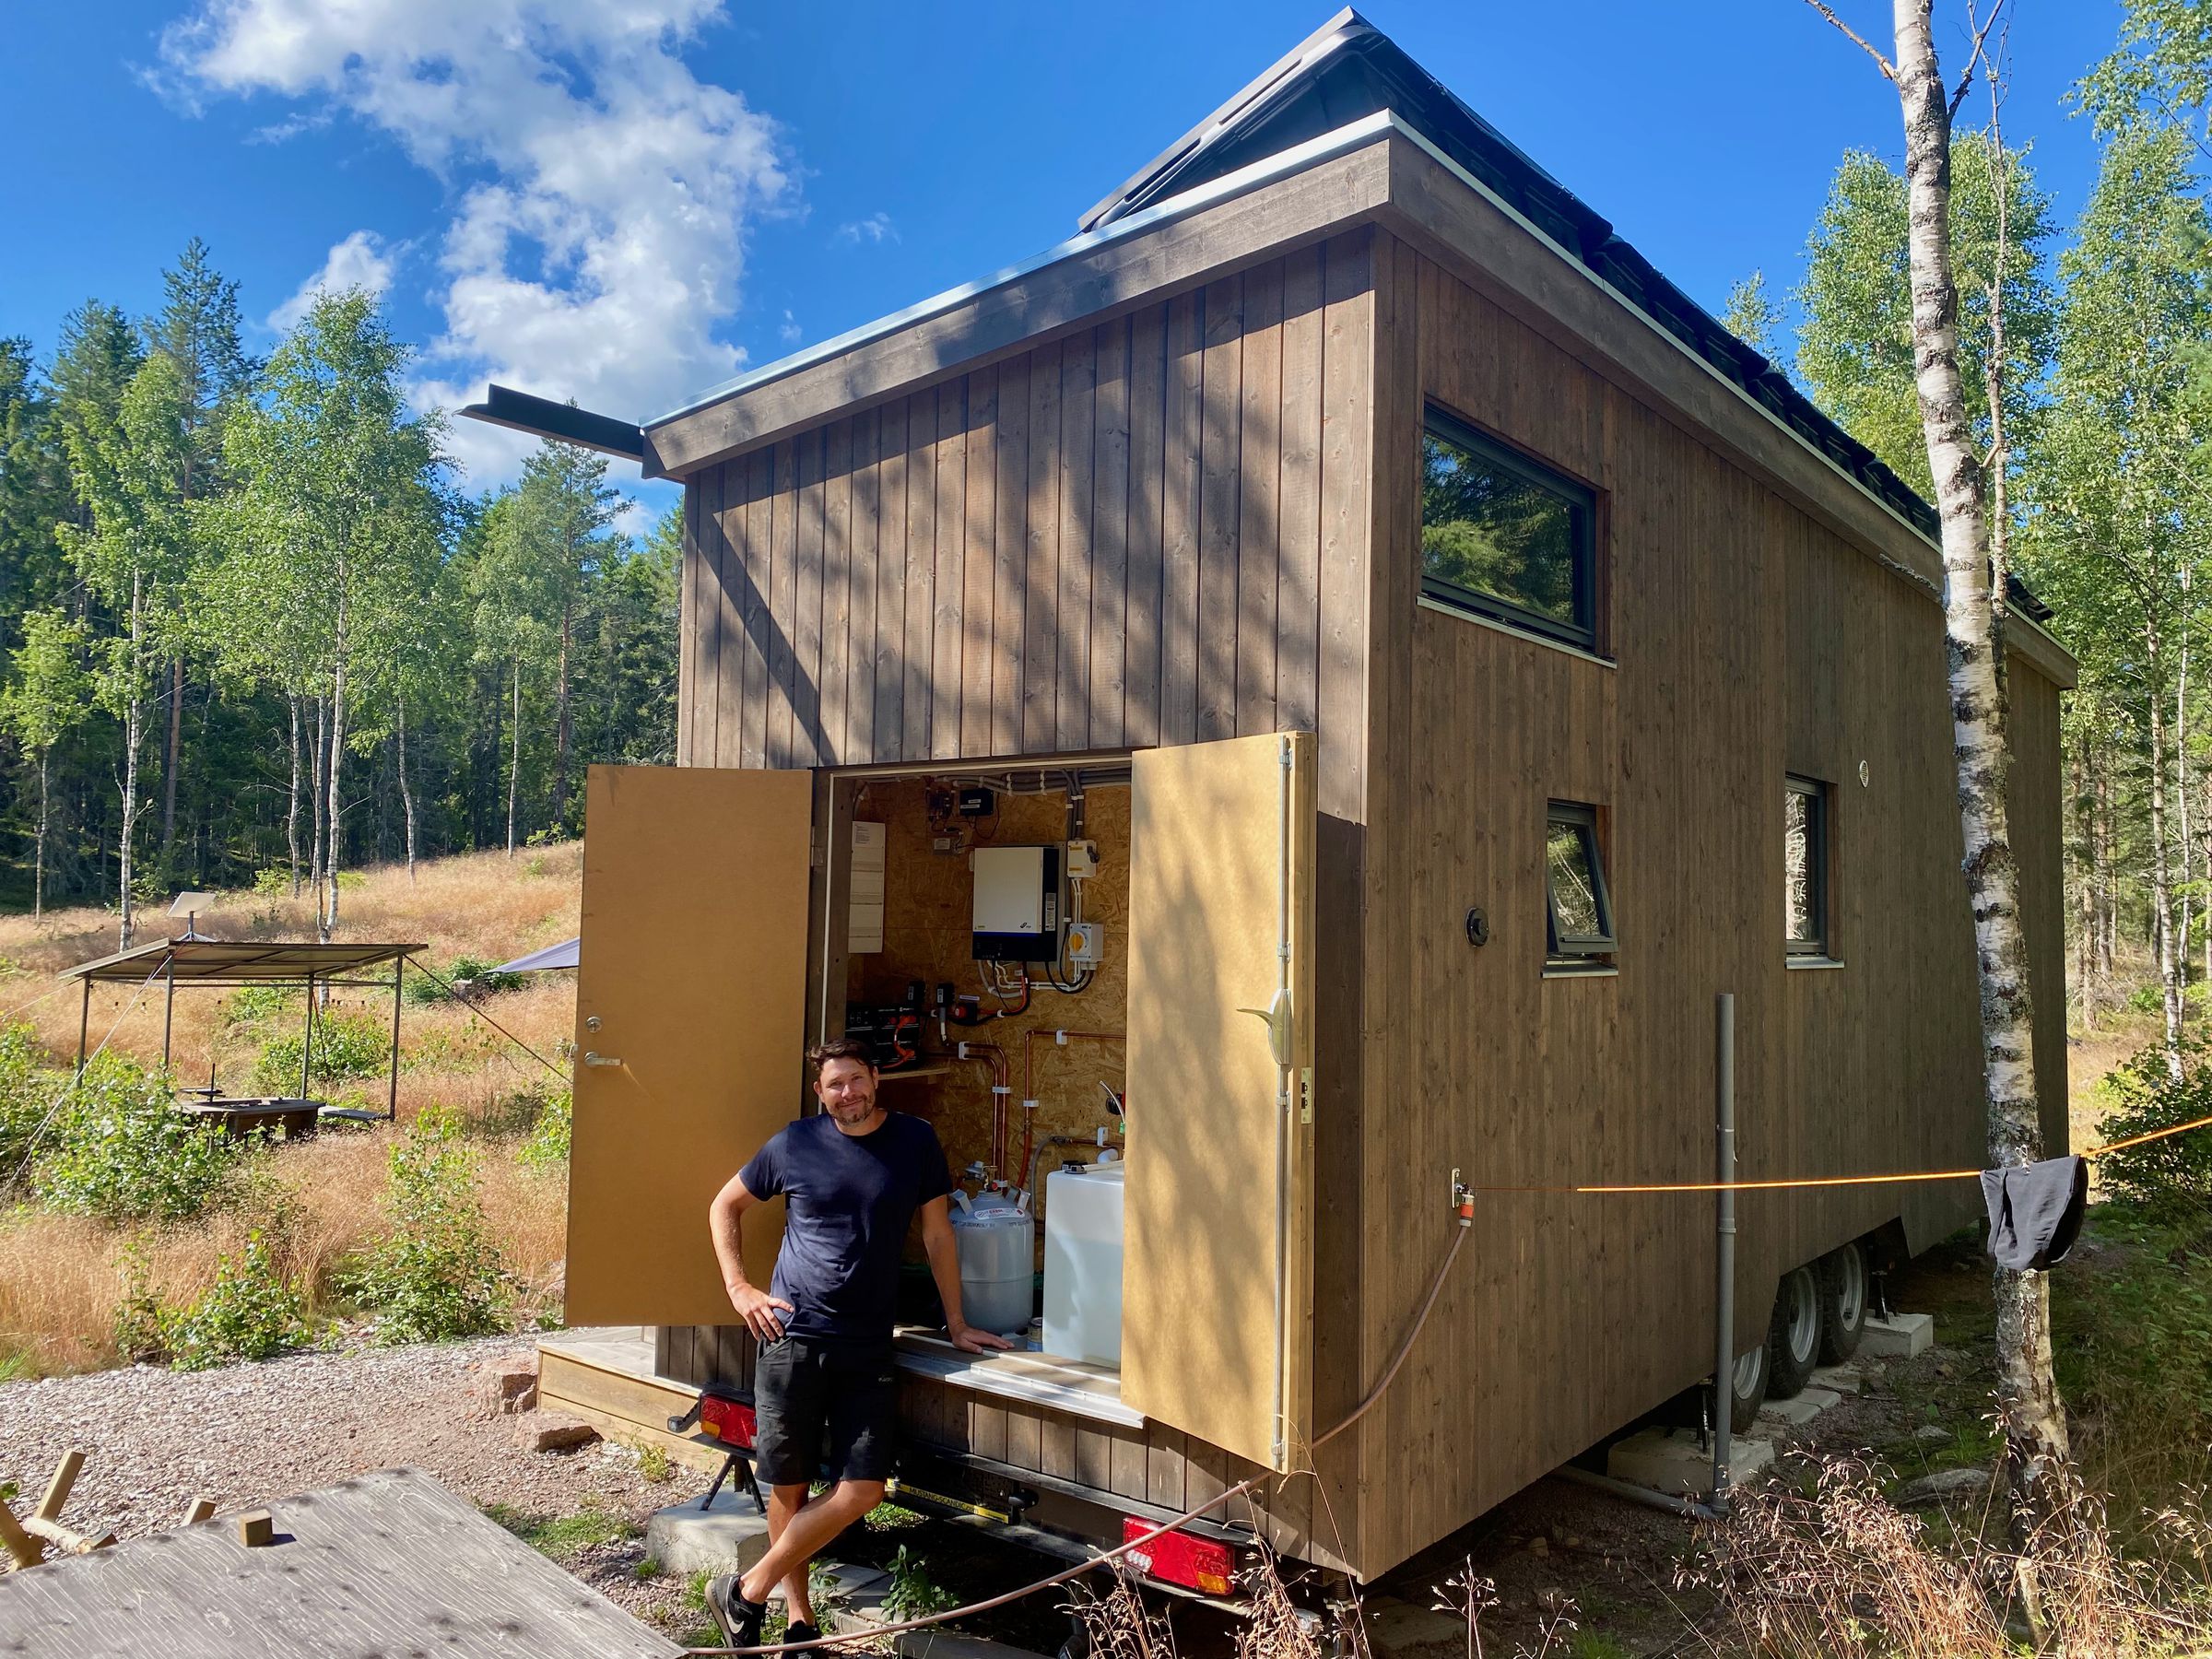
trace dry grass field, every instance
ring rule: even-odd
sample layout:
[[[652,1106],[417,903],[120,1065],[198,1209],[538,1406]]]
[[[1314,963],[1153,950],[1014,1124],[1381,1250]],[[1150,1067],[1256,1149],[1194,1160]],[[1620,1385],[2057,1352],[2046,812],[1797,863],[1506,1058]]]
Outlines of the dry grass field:
[[[258,1229],[278,1269],[297,1283],[327,1288],[335,1267],[382,1230],[386,1165],[396,1131],[381,1126],[276,1148],[244,1179],[238,1200],[185,1226],[148,1233],[24,1207],[0,1212],[0,1364],[42,1374],[114,1364],[114,1315],[126,1283],[126,1247],[136,1240],[149,1285],[167,1301],[185,1300],[214,1281],[219,1263]],[[400,1132],[426,1106],[450,1107],[462,1116],[479,1160],[478,1196],[527,1318],[556,1290],[565,1228],[564,1171],[524,1169],[513,1155],[539,1102],[562,1082],[460,1002],[406,1003],[397,1101]],[[413,881],[403,867],[371,868],[342,888],[338,938],[425,944],[427,963],[449,978],[456,959],[495,963],[573,935],[579,922],[581,843],[468,856],[421,864]],[[0,917],[0,1025],[29,1023],[57,1066],[74,1059],[80,1009],[76,986],[54,977],[65,967],[116,949],[115,918],[100,910]],[[178,1079],[245,1089],[268,1041],[297,1031],[298,997],[255,1022],[241,1022],[230,993],[185,987],[176,996],[171,1056]],[[557,1066],[563,1066],[573,1021],[573,975],[554,971],[485,998],[483,1011]],[[161,1056],[163,1001],[159,986],[95,988],[88,1039],[152,1066]],[[305,900],[232,892],[197,917],[201,933],[227,939],[313,938],[313,906]],[[389,992],[334,991],[332,1012],[389,1022]],[[386,1088],[381,1074],[318,1090],[382,1110]],[[172,924],[156,910],[140,928],[141,941]]]

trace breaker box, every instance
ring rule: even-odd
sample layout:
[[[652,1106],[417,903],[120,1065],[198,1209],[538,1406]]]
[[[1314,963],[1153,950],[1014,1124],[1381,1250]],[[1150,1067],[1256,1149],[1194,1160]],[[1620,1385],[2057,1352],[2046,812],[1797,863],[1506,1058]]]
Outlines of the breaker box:
[[[970,856],[973,883],[972,955],[975,960],[1052,963],[1060,954],[1060,884],[1062,850],[1056,846],[988,846],[975,849]]]

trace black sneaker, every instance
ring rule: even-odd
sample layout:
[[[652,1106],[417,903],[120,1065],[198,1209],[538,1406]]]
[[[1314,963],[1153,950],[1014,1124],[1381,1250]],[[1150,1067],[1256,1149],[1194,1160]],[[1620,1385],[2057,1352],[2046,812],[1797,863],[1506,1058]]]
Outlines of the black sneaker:
[[[706,1606],[723,1637],[725,1647],[751,1647],[760,1645],[763,1621],[767,1611],[766,1603],[752,1603],[742,1597],[741,1580],[737,1574],[724,1574],[710,1580],[704,1593]]]
[[[785,1645],[819,1641],[822,1632],[815,1626],[805,1621],[794,1621],[787,1626],[781,1640]]]

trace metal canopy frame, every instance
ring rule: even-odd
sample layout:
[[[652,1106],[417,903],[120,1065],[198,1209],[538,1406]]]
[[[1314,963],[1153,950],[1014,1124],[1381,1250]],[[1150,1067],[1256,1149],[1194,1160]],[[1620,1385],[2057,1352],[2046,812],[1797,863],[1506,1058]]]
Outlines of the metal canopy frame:
[[[158,977],[165,982],[163,1069],[171,1064],[175,990],[179,984],[229,988],[251,984],[303,988],[307,994],[300,1099],[308,1100],[317,1020],[317,987],[383,988],[387,982],[393,994],[387,1121],[395,1121],[399,1040],[405,970],[409,959],[428,948],[424,944],[224,941],[188,936],[157,941],[74,966],[60,976],[81,982],[80,1030],[76,1072],[80,1080],[87,1066],[90,992],[96,982],[147,984]],[[387,962],[392,966],[391,979],[352,977]]]

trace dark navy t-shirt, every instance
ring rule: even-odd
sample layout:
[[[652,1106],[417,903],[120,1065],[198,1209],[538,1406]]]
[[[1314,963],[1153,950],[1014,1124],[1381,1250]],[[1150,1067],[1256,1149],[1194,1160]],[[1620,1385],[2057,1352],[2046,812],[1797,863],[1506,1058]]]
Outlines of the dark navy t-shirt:
[[[793,1304],[793,1312],[777,1314],[788,1334],[818,1340],[881,1343],[890,1336],[903,1241],[916,1209],[952,1190],[947,1160],[933,1128],[920,1118],[888,1111],[881,1124],[865,1135],[847,1135],[826,1112],[800,1119],[775,1135],[740,1171],[747,1191],[762,1201],[782,1194],[788,1203],[785,1230],[773,1274],[771,1294]]]

